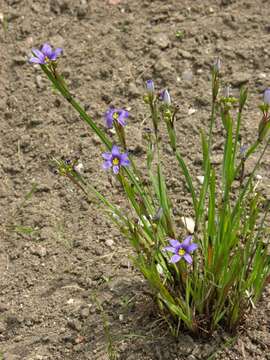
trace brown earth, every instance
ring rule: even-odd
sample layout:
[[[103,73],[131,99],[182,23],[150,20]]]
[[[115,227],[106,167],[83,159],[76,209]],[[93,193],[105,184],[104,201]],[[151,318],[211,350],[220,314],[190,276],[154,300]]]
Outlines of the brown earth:
[[[0,263],[0,359],[13,360],[31,360],[108,359],[109,336],[119,359],[125,360],[270,359],[270,288],[266,289],[261,301],[234,339],[225,333],[215,334],[211,340],[193,339],[186,333],[176,339],[171,336],[152,303],[147,285],[141,276],[132,268],[128,258],[132,249],[91,201],[87,201],[80,192],[64,179],[53,175],[49,168],[49,160],[53,157],[71,158],[79,156],[85,167],[85,175],[90,181],[120,204],[122,199],[118,189],[109,184],[108,177],[100,168],[102,163],[100,143],[72,109],[58,96],[51,93],[50,86],[38,66],[32,66],[27,63],[31,48],[47,42],[64,48],[64,55],[59,65],[72,91],[100,125],[104,124],[103,115],[109,104],[127,108],[130,112],[128,131],[129,146],[133,149],[138,162],[145,160],[141,139],[141,122],[147,121],[145,107],[141,100],[146,79],[153,78],[157,86],[170,88],[173,100],[181,106],[177,129],[182,148],[194,175],[200,175],[199,127],[207,125],[209,117],[210,93],[209,70],[214,57],[221,55],[223,80],[232,84],[232,90],[237,91],[242,83],[249,83],[250,97],[246,113],[243,135],[246,143],[255,139],[259,120],[258,105],[263,88],[269,86],[270,66],[270,13],[269,0],[170,0],[166,1],[134,0],[111,1],[107,0],[52,0],[48,1],[12,0],[0,0],[0,129],[1,133],[0,154],[0,228],[1,232]],[[168,151],[166,156],[170,190],[178,200],[175,212],[181,216],[191,202]],[[261,185],[269,195],[269,162],[266,157],[260,170],[263,180]],[[217,129],[218,138],[215,143],[216,163],[220,161],[222,133]]]

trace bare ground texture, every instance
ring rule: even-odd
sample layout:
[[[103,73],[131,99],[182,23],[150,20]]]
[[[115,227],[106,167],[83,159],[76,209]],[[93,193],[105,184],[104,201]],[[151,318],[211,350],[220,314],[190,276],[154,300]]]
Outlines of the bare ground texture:
[[[102,127],[104,123],[103,115],[109,105],[125,107],[129,110],[128,142],[139,163],[144,161],[145,155],[141,137],[141,124],[148,121],[142,99],[145,79],[153,78],[157,87],[169,87],[173,100],[181,107],[177,125],[178,139],[193,175],[200,175],[199,127],[206,127],[209,120],[210,94],[209,69],[214,57],[218,55],[222,58],[222,76],[237,94],[240,85],[246,83],[250,88],[250,95],[245,117],[243,135],[247,143],[255,139],[260,116],[256,106],[260,102],[262,90],[270,84],[270,0],[124,0],[120,1],[98,0],[0,0],[0,280],[0,360],[106,360],[114,350],[119,359],[128,360],[270,359],[270,288],[266,289],[261,300],[234,339],[222,332],[215,334],[211,340],[194,339],[188,334],[181,334],[177,340],[171,335],[152,302],[149,289],[143,278],[134,269],[129,260],[131,249],[127,242],[101,213],[93,201],[86,200],[82,194],[63,178],[56,176],[50,171],[49,162],[52,157],[72,158],[79,156],[84,165],[86,178],[121,205],[123,200],[118,188],[110,185],[108,175],[101,170],[101,144],[66,102],[53,92],[38,66],[32,66],[27,63],[32,48],[46,42],[64,48],[64,54],[58,66],[76,97]],[[165,143],[169,189],[177,200],[175,211],[180,217],[191,205],[181,177]],[[260,171],[264,190],[269,196],[269,155],[262,164]],[[217,163],[221,161],[222,132],[219,126],[215,129],[216,139],[214,146]]]

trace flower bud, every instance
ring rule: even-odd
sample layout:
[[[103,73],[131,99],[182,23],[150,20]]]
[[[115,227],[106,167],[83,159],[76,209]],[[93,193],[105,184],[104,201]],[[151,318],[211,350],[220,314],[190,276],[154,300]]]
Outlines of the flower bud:
[[[264,91],[263,100],[265,104],[270,105],[270,88],[268,88]]]
[[[231,86],[229,85],[227,85],[224,89],[223,93],[224,91],[224,97],[228,98],[229,96],[230,98],[231,92]]]
[[[218,72],[219,73],[221,69],[221,60],[219,57],[215,59],[213,66],[214,71]]]
[[[162,98],[163,102],[167,105],[171,105],[171,100],[170,95],[167,89],[165,89],[162,94]]]
[[[155,89],[154,88],[154,84],[153,80],[147,80],[146,83],[147,92],[150,94],[154,94]]]

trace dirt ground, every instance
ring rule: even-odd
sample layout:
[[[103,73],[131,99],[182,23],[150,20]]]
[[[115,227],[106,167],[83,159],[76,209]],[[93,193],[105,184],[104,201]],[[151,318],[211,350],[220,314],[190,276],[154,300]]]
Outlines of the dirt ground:
[[[31,48],[47,42],[65,49],[59,65],[72,91],[98,123],[104,125],[103,115],[110,104],[127,108],[130,112],[128,131],[128,141],[138,163],[144,161],[144,147],[141,142],[141,122],[146,119],[146,110],[142,100],[145,80],[152,78],[159,87],[168,86],[174,101],[180,105],[180,114],[177,124],[179,141],[194,175],[200,175],[199,127],[208,125],[209,117],[210,95],[209,68],[217,54],[222,57],[222,75],[236,93],[244,82],[250,86],[250,97],[244,122],[244,137],[246,144],[255,139],[260,116],[256,107],[260,101],[263,89],[270,85],[270,13],[269,0],[124,0],[120,1],[104,0],[0,0],[0,211],[0,360],[106,360],[113,351],[123,360],[270,359],[270,288],[266,289],[261,301],[234,339],[222,332],[215,334],[211,340],[193,339],[188,333],[174,339],[153,305],[146,282],[133,268],[129,260],[131,249],[127,242],[101,213],[93,202],[89,201],[66,180],[55,175],[50,171],[49,162],[52,157],[72,158],[78,155],[84,164],[86,177],[106,194],[112,195],[117,203],[123,202],[118,189],[109,185],[108,176],[101,169],[102,160],[100,143],[64,100],[52,93],[49,84],[38,67],[27,63]],[[168,186],[178,199],[176,210],[180,216],[190,203],[180,175],[176,173],[177,166],[172,162],[168,151]],[[265,159],[260,170],[263,188],[269,194],[269,160]],[[222,138],[216,130],[218,137],[214,146],[217,164],[220,160]]]

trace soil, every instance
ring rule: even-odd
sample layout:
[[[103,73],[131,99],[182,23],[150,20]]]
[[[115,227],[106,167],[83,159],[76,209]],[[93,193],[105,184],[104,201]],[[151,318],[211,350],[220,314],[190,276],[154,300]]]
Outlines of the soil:
[[[102,191],[120,204],[123,199],[117,187],[111,185],[107,174],[101,170],[101,144],[66,102],[51,91],[50,86],[39,67],[27,64],[32,48],[47,42],[64,49],[64,55],[59,62],[59,67],[74,94],[102,127],[104,122],[103,115],[109,105],[124,107],[130,111],[128,141],[138,163],[144,160],[144,148],[141,137],[142,120],[147,121],[145,106],[142,101],[145,80],[153,78],[157,87],[169,87],[173,101],[180,105],[180,115],[176,126],[182,149],[194,176],[200,175],[200,153],[199,128],[207,126],[209,119],[210,93],[209,68],[217,54],[222,58],[222,74],[224,81],[232,84],[232,92],[237,92],[240,85],[246,83],[251,89],[244,122],[243,139],[247,143],[255,139],[260,116],[257,109],[263,89],[269,86],[270,66],[270,9],[268,0],[153,0],[49,0],[0,0],[0,129],[1,133],[0,152],[0,275],[0,359],[11,360],[87,360],[104,360],[115,354],[122,360],[270,359],[270,288],[266,288],[261,300],[234,338],[223,332],[215,333],[212,339],[194,339],[188,334],[182,334],[175,340],[151,300],[150,291],[141,275],[135,271],[129,259],[131,248],[93,202],[88,200],[65,179],[54,175],[50,170],[49,162],[52,157],[72,158],[79,156],[84,165],[86,177]],[[170,190],[178,199],[176,210],[180,216],[189,208],[190,200],[168,151],[168,170]],[[266,157],[260,170],[262,181],[260,185],[269,194],[269,161]],[[222,134],[218,128],[215,146],[216,162],[220,161]]]

